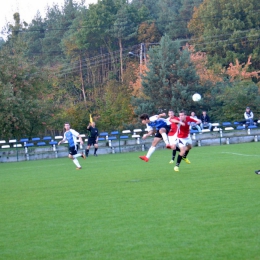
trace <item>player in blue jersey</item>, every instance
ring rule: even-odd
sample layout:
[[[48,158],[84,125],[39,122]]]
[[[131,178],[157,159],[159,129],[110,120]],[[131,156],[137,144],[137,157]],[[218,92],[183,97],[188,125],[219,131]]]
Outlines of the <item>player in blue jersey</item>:
[[[166,119],[160,117],[166,116],[165,112],[164,114],[155,115],[151,117],[150,118],[148,114],[142,114],[140,117],[142,124],[145,124],[147,128],[148,133],[144,135],[143,135],[142,139],[146,139],[149,136],[153,134],[154,130],[155,127],[156,131],[153,142],[146,155],[147,156],[140,156],[139,158],[144,161],[148,163],[149,159],[155,150],[156,149],[156,145],[163,139],[166,145],[166,148],[171,149],[171,145],[169,143],[168,137],[167,135],[170,129],[170,125],[171,123]]]
[[[78,148],[77,143],[77,138],[79,138],[80,143],[81,147],[83,145],[83,141],[79,133],[73,129],[70,128],[70,124],[68,123],[63,124],[66,131],[65,131],[63,140],[62,140],[57,144],[59,145],[67,140],[68,141],[69,149],[69,153],[68,157],[73,160],[73,163],[78,167],[75,169],[79,170],[82,169],[81,165],[80,165],[78,160],[77,157],[81,157],[85,159],[86,157],[84,153],[80,154],[77,153]]]

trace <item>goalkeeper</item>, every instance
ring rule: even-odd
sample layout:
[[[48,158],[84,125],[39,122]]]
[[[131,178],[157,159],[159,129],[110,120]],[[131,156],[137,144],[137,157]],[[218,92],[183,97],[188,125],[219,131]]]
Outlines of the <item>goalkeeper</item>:
[[[97,156],[98,144],[98,140],[99,134],[98,130],[95,126],[95,121],[94,123],[91,119],[92,122],[90,122],[87,128],[88,132],[89,132],[88,137],[88,142],[87,147],[85,151],[86,158],[87,156],[88,158],[89,150],[92,144],[94,147],[94,156]]]

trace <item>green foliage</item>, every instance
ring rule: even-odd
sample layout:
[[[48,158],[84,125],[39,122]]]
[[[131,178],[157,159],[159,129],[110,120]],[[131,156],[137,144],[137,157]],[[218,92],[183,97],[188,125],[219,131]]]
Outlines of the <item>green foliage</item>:
[[[3,38],[1,36],[0,38],[0,49],[1,49],[5,42]]]
[[[233,83],[227,82],[222,84],[218,84],[212,91],[212,96],[214,99],[215,105],[212,104],[210,113],[216,121],[231,121],[231,122],[244,120],[244,114],[246,106],[250,106],[250,107],[254,114],[254,119],[259,118],[260,114],[260,110],[258,105],[260,101],[259,91],[257,85],[250,81],[238,81]]]
[[[93,115],[98,115],[100,116],[97,122],[97,124],[100,130],[117,130],[122,129],[123,125],[132,122],[133,116],[133,110],[130,103],[131,95],[131,89],[124,85],[114,80],[108,82],[104,89],[104,93],[102,93],[102,97],[99,98],[97,102],[98,106],[94,112],[93,110]]]
[[[45,64],[45,60],[48,55],[47,53],[43,53],[43,50],[42,41],[45,36],[46,23],[44,21],[40,15],[40,13],[37,13],[35,17],[29,25],[28,30],[25,35],[20,35],[27,44],[27,52],[25,53],[30,59],[34,59],[38,66],[44,66]]]
[[[247,0],[243,1],[239,0],[232,0],[228,1],[222,0],[204,0],[203,3],[196,12],[194,18],[189,25],[190,32],[194,34],[194,43],[198,44],[195,49],[207,52],[209,63],[212,66],[217,63],[227,67],[230,62],[235,63],[236,57],[241,63],[246,62],[249,56],[252,55],[253,64],[252,69],[260,69],[260,48],[258,43],[260,19],[259,15],[260,3],[258,0]]]
[[[140,98],[133,102],[138,105],[138,112],[155,113],[161,110],[165,110],[172,108],[177,111],[184,108],[187,110],[191,110],[195,103],[191,101],[192,95],[196,92],[202,93],[202,88],[198,83],[198,78],[194,66],[190,60],[190,55],[187,50],[181,51],[180,48],[180,43],[177,41],[171,41],[168,36],[163,36],[159,45],[150,49],[148,53],[149,57],[148,70],[142,81],[143,91],[145,98],[140,99]],[[144,109],[150,109],[145,111]]]
[[[37,13],[31,22],[21,24],[19,12],[14,14],[14,25],[8,25],[10,33],[6,42],[0,39],[1,59],[1,67],[0,76],[2,115],[6,114],[8,119],[3,121],[1,135],[30,135],[47,131],[58,132],[65,121],[70,121],[76,129],[84,130],[90,112],[100,117],[97,122],[102,129],[122,128],[126,125],[134,125],[136,116],[143,112],[154,113],[171,108],[177,111],[184,108],[188,112],[206,109],[212,118],[220,118],[219,114],[232,118],[238,116],[232,109],[232,102],[237,102],[236,98],[239,92],[239,82],[231,83],[227,81],[215,83],[207,82],[202,87],[198,83],[198,79],[193,65],[190,61],[190,53],[186,50],[182,50],[183,40],[172,42],[171,39],[188,38],[193,34],[197,49],[207,51],[210,66],[217,71],[238,59],[241,64],[251,55],[252,65],[249,70],[260,69],[258,36],[259,18],[258,13],[259,1],[244,1],[232,0],[228,2],[213,0],[141,0],[126,1],[122,0],[103,0],[86,7],[84,2],[78,3],[72,0],[64,0],[64,5],[60,7],[56,4],[47,8],[45,20]],[[145,69],[145,58],[137,73],[127,74],[128,67],[127,54],[129,50],[139,57],[141,41],[150,50],[147,56],[148,66],[147,74],[143,78],[143,85],[140,90],[140,72]],[[250,104],[257,114],[258,95],[254,83],[248,85],[248,92],[242,93],[241,110],[245,107],[244,103]],[[204,98],[199,102],[193,102],[191,98],[196,91]],[[137,97],[132,98],[132,93],[129,86],[134,86]],[[156,46],[149,43],[156,43],[161,40],[160,45]],[[256,99],[251,96],[250,92],[255,93]],[[136,114],[133,119],[133,108]],[[193,19],[190,18],[194,9]],[[190,19],[188,32],[187,23]],[[238,111],[238,104],[234,104]],[[161,38],[166,32],[167,36]],[[121,80],[124,84],[116,82]],[[255,76],[254,81],[259,80]],[[83,111],[79,116],[79,111]]]
[[[45,105],[46,103],[45,94],[47,94],[46,84],[46,80],[44,77],[44,73],[28,62],[23,55],[26,47],[20,39],[16,37],[14,41],[9,41],[0,51],[0,99],[1,105],[0,115],[2,119],[0,123],[0,136],[7,138],[20,137],[23,135],[27,135],[31,136],[40,132],[45,128],[46,121],[51,108]],[[52,112],[54,112],[54,108],[52,108]]]
[[[187,29],[187,22],[191,19],[194,7],[199,5],[203,0],[178,0],[172,1],[166,0],[162,0],[157,2],[158,10],[158,17],[157,21],[158,27],[162,34],[167,34],[172,39],[176,39],[189,38],[190,34]]]

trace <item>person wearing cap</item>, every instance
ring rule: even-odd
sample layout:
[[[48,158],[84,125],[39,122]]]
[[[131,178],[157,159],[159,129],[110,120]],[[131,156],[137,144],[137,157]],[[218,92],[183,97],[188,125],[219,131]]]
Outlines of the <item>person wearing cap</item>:
[[[246,110],[244,114],[245,122],[246,120],[245,124],[250,125],[254,125],[254,121],[253,119],[254,115],[252,111],[251,112],[250,107],[246,107]]]

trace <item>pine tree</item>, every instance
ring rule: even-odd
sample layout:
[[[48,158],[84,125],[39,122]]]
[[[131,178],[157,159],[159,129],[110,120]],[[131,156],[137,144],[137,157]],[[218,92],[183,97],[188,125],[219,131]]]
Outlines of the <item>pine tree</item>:
[[[152,113],[157,113],[158,111],[165,110],[172,108],[177,111],[183,109],[190,111],[199,105],[192,101],[191,97],[196,91],[203,95],[203,88],[198,83],[199,79],[197,75],[193,64],[190,59],[190,53],[186,50],[180,50],[180,41],[171,41],[168,36],[163,36],[160,42],[160,45],[152,48],[148,51],[149,60],[147,65],[148,69],[146,74],[143,78],[142,84],[144,97],[139,98],[134,100],[134,104],[138,107],[135,112],[139,114],[143,112]]]

